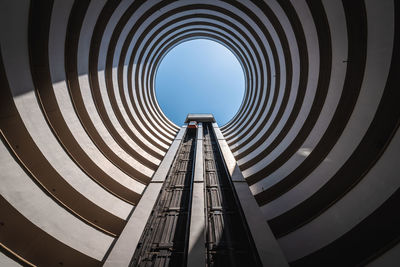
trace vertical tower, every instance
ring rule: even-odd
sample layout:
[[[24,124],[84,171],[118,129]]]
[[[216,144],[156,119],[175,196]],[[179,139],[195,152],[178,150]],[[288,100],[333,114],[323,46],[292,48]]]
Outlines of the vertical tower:
[[[156,173],[129,221],[106,261],[106,266],[112,266],[116,264],[123,266],[262,266],[287,266],[286,261],[270,230],[264,220],[254,198],[250,192],[228,146],[211,114],[188,114],[185,123]]]

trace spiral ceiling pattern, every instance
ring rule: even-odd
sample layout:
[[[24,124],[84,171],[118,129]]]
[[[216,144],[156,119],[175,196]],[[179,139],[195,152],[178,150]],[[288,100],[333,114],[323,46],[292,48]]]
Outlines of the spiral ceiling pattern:
[[[1,103],[0,226],[1,264],[96,266],[101,265],[179,130],[162,112],[155,97],[154,82],[158,65],[167,52],[181,42],[197,38],[207,38],[224,44],[236,55],[243,67],[246,83],[244,99],[238,113],[221,129],[248,183],[288,262],[294,266],[350,266],[364,264],[383,266],[394,261],[400,262],[399,192],[400,112],[400,56],[400,2],[392,0],[313,1],[309,0],[222,1],[208,0],[166,1],[116,0],[20,0],[0,2],[1,21],[0,68]]]

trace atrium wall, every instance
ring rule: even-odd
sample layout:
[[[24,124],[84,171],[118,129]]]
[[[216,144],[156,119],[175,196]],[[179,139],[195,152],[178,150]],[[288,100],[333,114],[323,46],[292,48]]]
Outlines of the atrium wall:
[[[245,94],[239,111],[221,130],[263,214],[289,263],[294,266],[333,266],[365,264],[384,266],[400,262],[399,192],[400,112],[399,2],[392,0],[338,1],[326,0],[206,1],[58,0],[14,0],[0,2],[0,124],[1,130],[0,173],[0,242],[2,250],[0,265],[22,263],[97,266],[103,262],[180,129],[164,115],[155,98],[154,82],[158,65],[167,52],[181,42],[199,37],[219,41],[234,53],[242,65],[246,82]]]

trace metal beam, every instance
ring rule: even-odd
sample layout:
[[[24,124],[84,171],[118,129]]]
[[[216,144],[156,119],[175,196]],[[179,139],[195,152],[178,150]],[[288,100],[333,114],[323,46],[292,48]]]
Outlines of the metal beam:
[[[194,177],[192,201],[189,241],[187,266],[205,266],[206,262],[205,245],[205,228],[204,183],[204,173],[203,150],[203,132],[202,123],[199,122],[197,132],[196,153],[195,162]]]

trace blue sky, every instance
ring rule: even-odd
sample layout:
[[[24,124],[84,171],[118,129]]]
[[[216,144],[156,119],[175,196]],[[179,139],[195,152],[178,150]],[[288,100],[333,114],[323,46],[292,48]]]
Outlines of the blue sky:
[[[179,126],[183,124],[185,118],[188,113],[213,113],[215,118],[220,126],[224,125],[235,115],[239,108],[243,98],[244,90],[244,75],[240,64],[237,59],[229,49],[218,43],[210,40],[202,39],[195,39],[180,44],[170,50],[160,63],[156,76],[155,89],[158,102],[164,113],[174,122]]]

